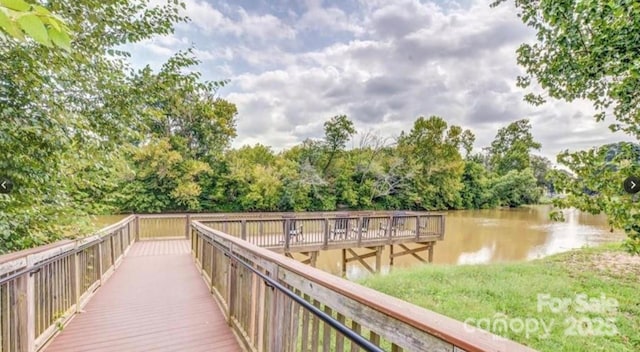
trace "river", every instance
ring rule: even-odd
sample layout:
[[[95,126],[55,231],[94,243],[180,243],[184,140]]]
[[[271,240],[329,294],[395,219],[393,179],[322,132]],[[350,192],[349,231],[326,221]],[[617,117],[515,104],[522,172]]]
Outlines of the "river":
[[[564,210],[565,222],[555,222],[549,220],[550,206],[539,205],[510,209],[464,210],[446,212],[445,234],[444,240],[437,243],[434,250],[434,263],[445,264],[480,264],[502,262],[524,261],[539,258],[579,247],[623,240],[624,234],[618,231],[611,232],[605,217],[587,214],[574,210]],[[316,267],[333,274],[339,275],[341,271],[341,250],[320,252]],[[359,264],[351,262],[347,269],[347,278],[356,279],[367,275],[367,271]],[[417,259],[409,255],[394,258],[394,267],[404,267],[420,264]],[[96,222],[103,226],[119,220],[122,216],[97,217]],[[388,273],[389,253],[387,246],[382,257],[383,264],[382,271]],[[373,264],[371,257],[368,261]]]

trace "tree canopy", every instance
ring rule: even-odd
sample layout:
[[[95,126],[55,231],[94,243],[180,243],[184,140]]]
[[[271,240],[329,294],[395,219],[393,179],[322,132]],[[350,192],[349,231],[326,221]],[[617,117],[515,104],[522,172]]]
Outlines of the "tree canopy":
[[[113,176],[123,166],[121,146],[137,136],[145,115],[143,97],[135,91],[126,54],[113,48],[171,32],[174,24],[184,19],[177,14],[181,3],[170,2],[163,6],[149,7],[147,1],[56,0],[47,3],[48,9],[14,0],[3,0],[0,13],[16,20],[8,24],[3,16],[0,26],[12,36],[0,34],[0,151],[0,170],[15,183],[13,193],[0,198],[0,236],[3,250],[13,250],[40,244],[83,231],[76,222],[80,215],[97,210],[95,204],[81,201],[98,194],[108,199],[116,186]],[[48,43],[62,44],[55,38],[56,29],[73,33],[72,51],[68,52]],[[18,40],[23,36],[10,29],[13,23],[35,40]],[[64,26],[49,11],[64,15]],[[47,31],[48,37],[44,37],[41,26]]]
[[[519,77],[519,86],[527,88],[534,78],[550,97],[570,101],[581,99],[588,99],[598,111],[596,119],[601,122],[609,114],[617,121],[610,126],[613,131],[622,130],[640,139],[640,66],[639,62],[640,48],[640,2],[633,0],[570,0],[566,1],[546,0],[514,0],[519,11],[518,15],[525,24],[536,31],[536,43],[523,43],[517,51],[517,61],[526,71],[526,75]],[[529,101],[537,104],[545,102],[545,98],[539,94],[529,93],[527,97]],[[507,0],[494,1],[495,6]]]

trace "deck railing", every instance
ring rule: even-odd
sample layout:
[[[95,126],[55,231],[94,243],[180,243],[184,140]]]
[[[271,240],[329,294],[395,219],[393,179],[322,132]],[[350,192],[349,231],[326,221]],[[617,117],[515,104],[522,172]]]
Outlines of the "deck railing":
[[[107,227],[92,236],[74,241],[68,240],[16,253],[0,256],[0,352],[29,351],[37,351],[77,312],[84,306],[93,293],[115,270],[135,239],[135,216],[130,216],[115,224]]]
[[[308,306],[312,306],[351,331],[386,351],[510,351],[517,352],[534,350],[483,331],[466,329],[463,323],[334,276],[238,238],[210,228],[199,222],[192,222],[190,238],[193,255],[205,281],[231,325],[247,348],[254,351],[360,351],[361,346],[310,310]],[[293,293],[308,304],[303,305],[287,293]]]
[[[298,213],[235,213],[213,214],[159,214],[139,215],[139,240],[154,239],[187,238],[189,223],[193,221],[199,221],[212,228],[243,239],[263,247],[287,250],[297,247],[314,247],[327,249],[331,243],[342,242],[351,246],[358,247],[364,242],[368,243],[391,244],[400,239],[413,239],[417,242],[424,242],[442,240],[444,236],[444,215],[421,212],[406,212],[381,211],[377,212],[320,212]]]
[[[38,351],[78,312],[84,307],[95,291],[114,272],[136,239],[145,237],[150,221],[168,219],[181,226],[182,230],[162,232],[160,238],[177,237],[190,238],[192,253],[205,281],[229,322],[247,349],[255,351],[352,351],[367,350],[366,345],[376,346],[385,351],[533,351],[525,347],[478,330],[471,332],[462,323],[329,274],[243,240],[241,235],[233,236],[208,227],[193,218],[216,222],[210,215],[177,215],[131,216],[88,237],[73,241],[69,240],[0,257],[0,352],[17,351]],[[409,213],[402,215],[361,213],[348,215],[336,213],[315,218],[307,214],[294,220],[305,226],[316,226],[324,234],[354,226],[362,234],[363,219],[369,216],[369,225],[391,233],[401,226],[413,234],[397,232],[400,236],[437,236],[444,231],[443,219],[427,214]],[[245,239],[251,239],[252,230],[272,221],[278,221],[274,233],[288,229],[292,219],[285,214],[285,219],[249,218],[240,221],[240,230],[244,229]],[[310,237],[310,241],[325,241],[328,237]]]
[[[327,249],[339,243],[349,247],[360,247],[364,243],[368,245],[394,244],[397,240],[410,239],[415,242],[425,242],[442,240],[444,235],[444,215],[438,214],[416,213],[405,215],[379,213],[375,214],[345,215],[335,215],[331,217],[310,217],[305,214],[296,217],[286,216],[280,218],[236,219],[229,219],[225,218],[199,221],[208,227],[245,240],[262,247],[287,251],[296,247],[320,249]]]

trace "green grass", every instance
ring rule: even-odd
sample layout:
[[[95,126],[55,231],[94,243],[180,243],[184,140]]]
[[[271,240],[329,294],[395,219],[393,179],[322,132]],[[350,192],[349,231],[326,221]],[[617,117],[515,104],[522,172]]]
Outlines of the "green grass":
[[[599,247],[581,249],[529,262],[502,264],[455,266],[428,265],[406,269],[394,269],[390,275],[370,277],[361,281],[364,285],[461,321],[471,318],[492,322],[485,329],[541,351],[640,351],[640,258],[630,257],[620,250],[618,245],[607,245]],[[575,299],[577,294],[584,294],[589,299],[611,298],[617,300],[618,306],[612,313],[594,312],[590,313],[578,312],[580,308],[574,301],[564,313],[553,312],[546,307],[538,311],[538,294],[548,294],[551,298]],[[493,324],[500,313],[506,315],[507,322],[533,320],[550,326],[548,336],[544,336],[541,324],[536,332],[532,324],[529,336],[523,331],[519,333]],[[611,327],[617,329],[617,334],[610,336],[595,336],[598,332],[605,333],[612,332]],[[571,324],[572,317],[576,319],[584,318],[584,324]],[[578,336],[565,336],[567,332],[576,332]],[[589,321],[593,328],[591,336],[588,330]],[[606,322],[607,318],[616,319],[612,322]]]

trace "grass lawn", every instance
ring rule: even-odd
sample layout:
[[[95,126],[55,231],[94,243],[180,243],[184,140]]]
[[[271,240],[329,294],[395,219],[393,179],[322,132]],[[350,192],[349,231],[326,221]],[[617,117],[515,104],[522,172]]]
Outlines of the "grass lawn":
[[[485,329],[541,351],[640,351],[640,257],[632,257],[623,252],[618,244],[581,249],[528,262],[499,264],[454,266],[448,265],[431,265],[402,269],[395,269],[388,275],[372,277],[362,280],[361,284],[437,312]],[[509,324],[505,330],[499,323],[501,319]],[[525,329],[520,322],[529,325]]]

